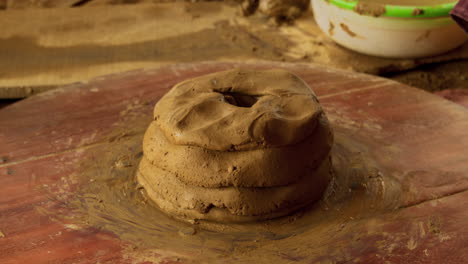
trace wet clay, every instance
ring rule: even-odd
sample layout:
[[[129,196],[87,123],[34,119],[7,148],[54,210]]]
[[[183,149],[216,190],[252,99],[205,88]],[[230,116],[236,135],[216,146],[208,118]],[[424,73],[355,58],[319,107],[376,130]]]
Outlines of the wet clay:
[[[331,154],[334,171],[334,176],[321,200],[286,216],[264,221],[255,221],[239,224],[232,223],[224,224],[200,220],[187,223],[179,221],[164,213],[157,207],[135,180],[135,175],[142,160],[142,146],[143,134],[151,119],[144,110],[136,113],[131,121],[125,120],[110,136],[107,148],[86,151],[88,158],[80,166],[83,170],[78,177],[80,184],[79,192],[71,197],[67,204],[76,210],[66,216],[79,226],[97,228],[111,233],[132,244],[125,251],[126,257],[140,261],[161,262],[156,253],[172,251],[181,263],[271,263],[284,263],[284,258],[280,255],[270,253],[276,250],[294,252],[294,256],[308,256],[301,263],[320,263],[320,256],[331,256],[341,259],[341,253],[334,251],[334,247],[324,246],[332,244],[341,246],[350,238],[343,236],[356,228],[357,223],[368,217],[374,217],[393,210],[400,202],[400,193],[398,184],[384,168],[377,167],[362,139],[353,136],[347,128],[342,126],[342,117],[331,114],[335,135],[334,145]],[[353,231],[358,240],[362,234]]]
[[[47,214],[68,223],[72,223],[85,234],[91,230],[100,230],[114,235],[124,243],[124,257],[136,263],[152,262],[203,263],[286,263],[285,254],[289,263],[293,259],[303,259],[297,263],[321,263],[323,256],[340,261],[349,260],[349,255],[336,250],[351,244],[361,248],[368,244],[364,239],[365,234],[378,235],[383,231],[380,227],[371,229],[361,226],[367,219],[378,217],[388,218],[401,203],[400,183],[391,176],[404,173],[384,166],[376,161],[376,153],[371,150],[379,145],[380,155],[389,155],[375,136],[363,138],[356,130],[361,124],[333,107],[327,106],[327,116],[334,130],[334,141],[331,153],[334,175],[321,199],[285,216],[263,221],[255,221],[239,224],[197,220],[186,223],[161,210],[138,183],[136,177],[139,165],[143,160],[143,145],[144,133],[153,121],[152,111],[156,98],[151,101],[135,102],[122,111],[114,129],[105,136],[102,147],[85,149],[77,165],[78,173],[70,176],[69,182],[77,182],[76,189],[63,199],[62,182],[58,183],[59,191],[51,189],[50,197],[63,203],[69,210],[57,215],[55,211]],[[161,259],[161,254],[168,258]],[[373,126],[372,119],[368,123]],[[396,235],[394,239],[402,239]]]
[[[244,15],[251,15],[257,11],[262,14],[268,17],[273,18],[276,22],[280,24],[283,22],[291,22],[295,19],[299,17],[305,12],[307,11],[310,3],[310,1],[306,0],[241,0],[241,8]]]
[[[333,142],[333,136],[327,119],[314,93],[300,78],[284,70],[255,71],[237,69],[208,75],[185,81],[173,87],[156,105],[154,111],[154,121],[150,124],[143,141],[144,156],[140,164],[137,175],[138,181],[145,189],[148,195],[162,210],[187,220],[202,219],[224,222],[239,222],[263,220],[285,215],[319,199],[326,188],[332,176],[329,153]]]
[[[289,20],[297,18],[304,12],[309,8],[310,1],[306,0],[260,0],[259,3],[258,8],[260,12],[267,15],[271,17],[275,17],[277,19],[284,19]]]
[[[332,100],[321,91],[323,105],[334,132],[334,141],[331,153],[333,165],[334,176],[322,199],[284,217],[240,224],[219,224],[199,220],[190,224],[174,219],[157,208],[135,179],[136,171],[143,157],[142,148],[143,134],[153,120],[152,111],[160,96],[141,92],[137,98],[126,93],[125,106],[121,108],[116,121],[112,121],[112,131],[104,132],[95,145],[78,149],[72,160],[56,160],[72,169],[54,182],[40,180],[38,187],[50,193],[51,203],[47,206],[38,204],[37,208],[51,209],[45,215],[75,229],[65,231],[73,241],[79,241],[78,247],[93,247],[97,244],[81,244],[82,238],[110,233],[123,248],[122,261],[117,258],[108,261],[138,263],[345,263],[352,259],[363,262],[380,262],[374,256],[380,253],[382,257],[393,249],[395,260],[414,256],[418,252],[424,256],[425,241],[439,245],[441,240],[456,233],[446,229],[450,224],[450,220],[436,221],[440,214],[436,212],[433,217],[416,210],[408,214],[399,207],[423,203],[429,208],[439,204],[445,205],[454,200],[444,200],[443,196],[430,190],[423,199],[419,194],[420,187],[427,188],[437,185],[426,185],[428,176],[438,177],[438,172],[421,173],[411,176],[416,184],[400,188],[399,183],[406,177],[407,169],[401,165],[402,157],[409,149],[388,135],[395,133],[404,133],[419,128],[399,119],[404,126],[397,129],[390,129],[396,120],[381,112],[366,112],[365,108],[349,104],[351,100],[360,100],[368,109],[375,107],[376,97],[366,97],[362,94],[340,93],[339,99]],[[155,85],[139,82],[133,85],[144,85],[149,89],[168,89],[166,81],[172,79],[171,75],[180,74],[179,78],[189,75],[181,69],[172,73],[163,71],[164,81]],[[433,226],[438,234],[434,237],[420,235],[420,227]],[[311,85],[331,85],[328,81],[318,82],[305,74]],[[112,97],[121,92],[112,88],[106,98]],[[418,243],[418,249],[409,249],[405,246],[414,243]],[[444,208],[441,214],[450,214],[452,209]],[[438,250],[436,246],[427,250],[430,254]],[[389,160],[396,161],[397,166],[389,166]],[[92,256],[99,255],[101,251],[94,250]],[[403,224],[409,228],[395,230]],[[422,126],[427,121],[421,120],[417,125]],[[336,94],[337,90],[330,87],[330,92]],[[408,202],[404,191],[409,190]],[[348,82],[343,81],[338,84],[347,86]],[[66,191],[74,183],[76,188]],[[445,184],[439,184],[441,188],[447,190]],[[47,182],[49,188],[40,187]],[[383,116],[387,120],[383,122],[379,116]],[[315,72],[316,76],[326,73]]]
[[[384,4],[369,2],[360,1],[357,4],[354,8],[355,12],[361,15],[367,15],[371,16],[378,17],[386,13],[385,5]]]

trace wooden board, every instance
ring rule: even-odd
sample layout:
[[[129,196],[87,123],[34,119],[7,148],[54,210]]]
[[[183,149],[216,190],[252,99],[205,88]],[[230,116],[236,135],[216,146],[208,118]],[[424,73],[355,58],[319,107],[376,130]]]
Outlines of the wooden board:
[[[154,103],[174,84],[188,78],[239,66],[255,68],[285,68],[299,75],[314,89],[333,124],[345,127],[349,133],[367,139],[378,162],[408,173],[394,176],[408,183],[411,194],[394,213],[347,222],[351,227],[330,235],[330,244],[323,246],[322,254],[312,253],[298,256],[294,248],[281,248],[270,253],[278,257],[278,263],[340,263],[357,261],[363,263],[463,263],[468,257],[468,191],[468,111],[462,107],[428,93],[385,79],[312,65],[261,62],[253,64],[214,63],[177,64],[153,70],[139,70],[122,74],[100,77],[86,83],[78,83],[28,98],[0,110],[0,263],[185,263],[186,256],[175,247],[170,251],[160,251],[156,248],[143,250],[158,255],[150,260],[128,253],[131,243],[104,229],[78,227],[72,220],[63,220],[57,216],[67,214],[67,209],[48,195],[50,186],[64,184],[80,171],[80,164],[89,149],[105,149],[109,147],[108,136],[117,126],[125,126],[128,115],[151,116]],[[224,263],[236,263],[234,256],[227,253],[218,259]],[[192,263],[201,263],[204,259],[202,255],[192,256]],[[393,155],[379,155],[385,152]]]
[[[453,102],[461,105],[465,107],[466,108],[468,108],[468,90],[462,89],[446,89],[448,90],[439,91],[435,93],[435,94]]]

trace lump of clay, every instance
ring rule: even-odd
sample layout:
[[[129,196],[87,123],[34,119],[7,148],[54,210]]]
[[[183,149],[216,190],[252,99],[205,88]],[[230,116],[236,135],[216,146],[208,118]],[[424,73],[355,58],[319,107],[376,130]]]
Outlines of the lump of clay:
[[[276,23],[280,24],[283,22],[291,22],[295,19],[299,17],[306,11],[307,11],[311,0],[241,0],[241,7],[243,14],[247,16],[251,15],[257,11],[262,14],[266,16],[274,19]]]
[[[154,119],[145,134],[143,145],[144,155],[139,167],[137,178],[149,196],[162,210],[183,219],[202,219],[225,222],[240,222],[261,220],[285,215],[319,199],[327,186],[331,176],[330,150],[333,138],[327,119],[312,90],[298,77],[283,70],[254,71],[237,69],[208,75],[185,81],[172,88],[155,106]]]

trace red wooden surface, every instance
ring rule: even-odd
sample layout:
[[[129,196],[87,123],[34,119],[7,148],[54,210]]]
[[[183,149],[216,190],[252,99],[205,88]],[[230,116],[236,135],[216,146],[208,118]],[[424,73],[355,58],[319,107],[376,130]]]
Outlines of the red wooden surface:
[[[370,147],[381,164],[407,172],[395,177],[411,186],[414,195],[404,201],[398,211],[357,222],[352,231],[341,238],[339,245],[329,245],[330,249],[343,251],[346,261],[366,263],[464,263],[468,257],[468,149],[468,111],[462,107],[428,93],[385,79],[312,65],[265,63],[251,64],[211,63],[174,65],[154,70],[141,70],[98,78],[87,83],[79,83],[32,97],[0,110],[0,263],[135,263],[132,259],[125,256],[124,249],[129,242],[121,241],[115,234],[93,229],[76,229],[74,223],[55,219],[50,212],[60,214],[62,209],[59,203],[48,198],[46,189],[77,171],[84,149],[103,148],[105,138],[121,121],[121,113],[130,106],[137,107],[140,114],[151,115],[154,103],[174,84],[188,78],[237,66],[261,68],[283,67],[299,75],[313,88],[333,122],[348,120],[343,126],[356,136],[373,139]],[[342,259],[334,259],[325,253],[321,255],[304,256],[291,259],[299,263],[333,263],[346,262]],[[436,219],[442,225],[437,232],[430,232],[427,222]],[[172,263],[163,254],[157,262]],[[226,259],[226,263],[236,263],[231,259]],[[343,117],[334,121],[333,116]],[[292,260],[285,258],[285,264]]]
[[[435,94],[453,102],[454,102],[463,106],[468,109],[468,90],[466,89],[447,89],[445,90],[435,92]]]

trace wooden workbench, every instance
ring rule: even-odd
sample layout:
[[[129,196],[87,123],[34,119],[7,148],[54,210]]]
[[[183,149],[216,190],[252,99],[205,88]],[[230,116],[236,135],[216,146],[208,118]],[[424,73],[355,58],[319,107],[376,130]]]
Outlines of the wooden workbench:
[[[389,80],[351,72],[332,69],[313,64],[290,64],[271,62],[260,62],[253,64],[212,63],[176,64],[152,70],[140,70],[97,78],[85,83],[78,83],[34,96],[0,110],[0,263],[24,263],[237,263],[235,254],[219,245],[210,248],[185,250],[176,247],[168,248],[134,247],[134,243],[103,227],[83,226],[72,219],[64,217],[72,213],[66,205],[77,190],[63,187],[72,184],[83,169],[80,165],[95,149],[104,151],[118,141],[109,138],[115,130],[132,131],[140,137],[151,117],[154,104],[173,85],[187,78],[239,66],[254,68],[284,68],[298,74],[314,89],[334,127],[365,143],[374,159],[381,164],[398,172],[394,176],[402,185],[405,192],[394,211],[362,219],[349,219],[325,236],[325,244],[316,245],[314,241],[303,241],[292,245],[285,243],[291,239],[301,239],[301,233],[291,237],[272,237],[271,243],[275,248],[251,248],[243,253],[243,259],[261,263],[260,254],[269,254],[276,263],[340,263],[357,261],[363,263],[463,263],[468,257],[468,191],[468,111],[462,107],[428,93]],[[194,237],[180,237],[175,230],[174,239],[180,239],[181,246],[205,235],[201,229]],[[131,121],[134,116],[148,118],[147,123],[137,124]],[[208,252],[218,257],[207,259]],[[242,247],[242,242],[236,241],[236,247]],[[118,144],[126,142],[124,136]]]

